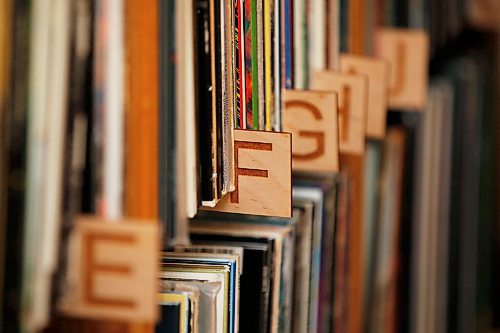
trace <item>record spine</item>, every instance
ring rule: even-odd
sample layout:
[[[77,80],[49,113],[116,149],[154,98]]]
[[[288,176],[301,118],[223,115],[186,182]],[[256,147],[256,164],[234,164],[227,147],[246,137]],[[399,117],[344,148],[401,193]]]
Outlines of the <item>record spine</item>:
[[[260,99],[259,92],[259,76],[258,45],[258,30],[257,7],[257,2],[261,0],[251,0],[251,45],[250,45],[252,52],[251,56],[252,70],[252,78],[251,82],[252,92],[252,111],[253,129],[257,130],[259,129],[260,119],[259,121],[260,114],[259,110],[260,106],[259,99]]]

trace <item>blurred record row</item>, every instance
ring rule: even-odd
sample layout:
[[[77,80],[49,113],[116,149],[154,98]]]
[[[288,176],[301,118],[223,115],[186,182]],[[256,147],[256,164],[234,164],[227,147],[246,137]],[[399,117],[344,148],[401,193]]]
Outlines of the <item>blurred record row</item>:
[[[251,333],[289,333],[492,332],[500,329],[500,267],[497,263],[500,246],[500,2],[489,0],[1,0],[0,11],[0,332]]]

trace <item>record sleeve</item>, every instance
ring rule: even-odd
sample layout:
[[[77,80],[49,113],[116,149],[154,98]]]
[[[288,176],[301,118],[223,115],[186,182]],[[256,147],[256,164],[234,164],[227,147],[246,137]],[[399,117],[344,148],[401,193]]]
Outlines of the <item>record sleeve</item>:
[[[313,212],[314,206],[311,201],[295,199],[293,202],[294,212],[298,219],[297,223],[296,232],[294,276],[294,281],[292,311],[292,331],[299,333],[308,333],[310,300],[310,283],[312,238]]]
[[[379,235],[376,252],[375,286],[373,299],[375,303],[371,313],[371,325],[385,331],[396,331],[398,322],[396,314],[396,298],[398,283],[397,271],[399,256],[399,236],[401,223],[402,189],[405,149],[405,140],[406,134],[404,129],[400,127],[391,127],[388,131],[384,146],[383,166],[381,172],[381,177],[378,227],[377,234]]]
[[[234,76],[235,86],[234,95],[235,99],[234,120],[235,128],[244,129],[246,128],[246,118],[245,114],[246,110],[245,95],[245,65],[244,60],[245,56],[244,45],[244,0],[233,0],[233,27],[234,35],[233,33],[234,51]]]
[[[327,54],[326,61],[327,65],[326,67],[330,70],[339,70],[340,42],[341,29],[340,28],[340,4],[341,0],[327,0],[327,8],[326,31],[326,39]],[[366,6],[367,10],[371,6]]]
[[[283,250],[284,242],[291,229],[289,226],[274,226],[254,224],[230,223],[220,223],[208,221],[191,222],[191,230],[192,236],[199,234],[215,236],[221,237],[222,239],[232,237],[252,237],[268,239],[272,241],[272,245],[274,250],[271,257],[272,262],[270,271],[271,277],[268,317],[270,320],[266,323],[270,324],[269,329],[273,332],[278,330],[280,313],[279,308],[281,285],[281,279],[283,255]],[[245,327],[242,323],[241,328]]]
[[[233,13],[231,4],[233,0],[220,0],[221,11],[220,16],[221,21],[220,25],[221,43],[220,47],[221,51],[221,60],[222,104],[222,165],[223,169],[222,174],[222,190],[221,194],[224,195],[230,191],[231,169],[231,145],[233,126],[233,102],[234,96],[232,93],[233,88],[232,73],[233,62],[232,53],[233,42],[232,44],[233,23],[231,14]]]
[[[74,217],[82,211],[82,205],[85,161],[87,152],[88,122],[91,117],[91,80],[90,76],[91,66],[91,52],[92,28],[90,24],[92,16],[91,5],[80,0],[77,5],[71,7],[71,17],[75,18],[72,22],[71,27],[69,76],[68,80],[71,87],[69,92],[68,111],[68,117],[66,123],[64,164],[63,175],[64,179],[63,184],[62,221],[57,271],[53,278],[55,289],[53,295],[56,303],[62,294],[68,261],[68,246],[69,236],[73,228]]]
[[[224,314],[224,321],[228,327],[223,331],[232,332],[237,332],[238,328],[239,294],[239,256],[230,254],[192,253],[175,253],[167,252],[162,257],[162,268],[170,267],[177,268],[180,272],[184,269],[194,269],[196,266],[198,271],[214,269],[228,274],[225,281],[225,295],[224,308],[228,310]]]
[[[366,143],[366,151],[365,155],[366,159],[365,170],[365,191],[364,195],[365,199],[365,216],[363,229],[365,242],[364,241],[363,254],[365,265],[365,276],[364,278],[365,292],[364,296],[366,313],[370,313],[373,300],[374,278],[374,274],[376,253],[377,231],[379,203],[380,199],[379,194],[379,182],[382,163],[382,159],[383,143],[377,140],[368,140]],[[341,229],[346,227],[344,225],[338,228]],[[339,237],[345,237],[339,234]]]
[[[160,96],[159,130],[160,150],[159,164],[160,172],[159,180],[160,184],[159,191],[159,215],[164,225],[164,239],[166,248],[173,243],[176,235],[180,230],[176,230],[174,197],[175,197],[175,148],[175,88],[175,37],[174,31],[175,21],[175,7],[173,1],[162,1],[160,4],[160,50],[161,54],[160,61],[160,88],[162,92]],[[207,165],[199,157],[200,166]],[[201,185],[200,196],[202,196],[203,186]],[[199,55],[197,60],[200,61]]]
[[[273,28],[274,10],[275,10],[274,5],[275,0],[270,0],[263,3],[263,37],[264,49],[263,53],[264,65],[264,78],[265,114],[264,129],[268,131],[272,130],[274,123],[273,121],[274,117],[274,70],[273,51],[274,53],[273,42],[274,38],[273,34],[274,30]]]
[[[436,328],[436,332],[446,330],[447,306],[442,302],[446,302],[447,294],[448,265],[448,259],[450,202],[451,144],[453,117],[453,91],[452,82],[443,78],[431,82],[429,89],[429,102],[420,122],[417,126],[416,136],[417,148],[415,154],[415,177],[422,180],[415,187],[415,198],[413,204],[412,246],[410,291],[410,312],[414,314],[410,319],[410,325],[416,332],[424,330],[424,323],[431,323]],[[425,290],[432,290],[432,293],[422,292]]]
[[[4,299],[3,289],[6,269],[5,265],[6,237],[6,228],[7,221],[6,217],[7,173],[8,160],[7,147],[7,109],[10,83],[9,85],[10,71],[10,60],[12,49],[12,37],[13,33],[12,28],[12,2],[9,0],[0,3],[0,97],[0,188],[0,299]],[[3,313],[0,309],[0,322],[3,322]]]
[[[211,35],[213,55],[212,56],[212,66],[213,64],[212,76],[214,99],[214,125],[214,134],[216,152],[213,156],[217,171],[213,175],[215,184],[216,200],[213,204],[214,206],[221,197],[222,196],[223,180],[223,155],[224,151],[223,146],[223,139],[224,135],[223,130],[223,102],[222,98],[223,94],[222,79],[223,81],[222,72],[222,52],[221,48],[222,42],[221,38],[222,26],[221,8],[223,0],[210,0],[211,10],[210,8],[211,29],[210,31]]]
[[[228,47],[230,55],[228,68],[229,66],[230,74],[228,79],[229,93],[229,110],[228,141],[229,158],[228,167],[229,171],[228,180],[228,192],[232,192],[235,191],[236,177],[234,143],[234,138],[235,134],[234,131],[236,127],[235,118],[237,104],[236,95],[236,78],[237,74],[236,69],[236,60],[239,56],[235,50],[235,46],[236,40],[234,39],[235,23],[235,14],[233,6],[234,0],[227,0],[227,38],[230,42]]]
[[[257,267],[250,262],[265,255],[265,263],[262,267],[262,274],[252,270],[244,270],[241,279],[241,293],[240,330],[264,332],[270,329],[277,330],[279,323],[279,301],[281,286],[281,270],[283,237],[290,229],[286,227],[275,227],[251,225],[231,224],[240,227],[228,229],[227,224],[201,221],[192,225],[192,237],[196,242],[207,239],[224,244],[230,244],[244,247],[245,267]],[[255,321],[255,307],[251,304],[260,304],[262,320]],[[263,252],[260,246],[256,252],[253,244],[257,241],[262,244],[267,244],[267,250]],[[250,287],[257,281],[265,282],[259,289]],[[263,276],[256,280],[252,276],[257,273]]]
[[[257,9],[259,0],[249,0],[245,3],[250,3],[250,27],[251,31],[250,42],[246,45],[250,47],[251,53],[251,81],[250,86],[252,91],[251,95],[252,111],[252,129],[259,130],[260,128],[259,124],[261,123],[260,116],[261,112],[259,110],[261,106],[259,100],[261,97],[259,94],[261,82],[259,80],[259,58],[258,45],[259,41],[258,28],[259,23]],[[248,128],[248,121],[247,126]]]
[[[164,280],[160,282],[160,292],[159,296],[160,300],[166,295],[171,294],[184,295],[188,296],[187,321],[182,321],[182,324],[186,324],[185,330],[190,333],[200,332],[199,324],[200,320],[200,298],[201,292],[198,286],[191,284],[183,282],[171,281]],[[166,304],[162,304],[163,307]]]
[[[125,162],[124,199],[124,214],[130,217],[157,218],[159,214],[159,188],[158,184],[159,166],[159,81],[159,26],[158,3],[154,2],[139,3],[127,0],[124,2],[125,21],[134,24],[124,24],[124,35],[127,39],[125,44],[127,76],[125,91],[126,102],[124,143],[127,148],[127,152],[124,156]],[[192,94],[192,84],[193,60],[189,50],[190,43],[192,39],[186,29],[176,29],[176,35],[179,69],[185,73],[182,77],[177,76],[176,91],[179,97]],[[177,106],[183,110],[183,116],[189,117],[194,112],[189,103],[194,101],[187,101],[187,106],[181,103],[185,100],[176,98]],[[177,24],[184,25],[191,17],[183,17]],[[191,124],[188,119],[180,124],[194,126],[194,118]],[[190,188],[190,194],[192,188],[189,184],[183,186]],[[196,196],[196,187],[191,193]],[[189,145],[182,151],[187,153]],[[186,207],[192,207],[186,201]],[[188,175],[183,175],[187,182]],[[183,198],[188,196],[184,193]],[[178,11],[183,12],[180,7]]]
[[[257,91],[258,101],[257,99],[258,107],[258,130],[265,130],[266,114],[265,116],[266,108],[266,104],[265,69],[265,64],[266,62],[264,48],[265,39],[264,28],[264,0],[257,0],[256,9],[256,18],[257,32],[256,36],[257,38],[255,47],[257,48]]]
[[[309,324],[308,331],[312,332],[316,331],[318,322],[319,310],[318,308],[319,304],[320,294],[319,296],[320,288],[321,260],[321,246],[323,227],[322,221],[323,217],[323,194],[320,188],[304,188],[294,186],[293,191],[293,200],[307,200],[314,205],[313,216],[313,232],[311,256],[310,294],[309,305]]]
[[[293,13],[293,8],[294,0],[283,0],[283,12],[282,27],[283,31],[282,34],[284,39],[283,43],[284,47],[283,55],[284,61],[284,85],[283,83],[284,88],[289,89],[294,88],[294,45],[294,29],[295,29]]]
[[[282,23],[282,0],[274,0],[274,12],[272,16],[272,57],[273,64],[272,65],[273,95],[273,106],[272,104],[273,111],[271,119],[272,119],[272,131],[281,131],[282,93],[283,82],[282,55],[283,42],[281,25]]]
[[[162,264],[160,271],[160,280],[164,279],[182,281],[191,281],[216,282],[221,284],[221,289],[216,295],[217,332],[228,332],[228,327],[229,321],[228,317],[229,287],[229,268],[225,269],[220,267],[213,267],[210,265],[195,265],[191,266],[178,264]]]
[[[245,110],[244,108],[245,126],[246,129],[254,129],[253,110],[253,57],[253,41],[252,37],[253,33],[252,16],[252,11],[255,1],[251,0],[243,1],[243,26],[244,40],[243,44],[244,68]]]
[[[228,237],[213,235],[198,234],[192,230],[192,239],[195,244],[201,244],[204,246],[211,244],[218,246],[223,245],[238,246],[244,248],[244,261],[243,266],[253,268],[244,270],[240,278],[240,310],[239,326],[240,332],[266,332],[268,305],[269,301],[271,253],[272,245],[269,245],[268,240],[264,239],[243,238],[237,239],[232,237]],[[258,314],[259,321],[255,317],[255,309],[259,309]]]
[[[307,55],[308,51],[307,42],[307,13],[306,0],[293,0],[293,71],[294,89],[307,89],[307,70],[308,66]]]
[[[289,220],[289,225],[290,227],[289,232],[285,236],[283,242],[282,260],[281,269],[280,302],[278,332],[289,332],[291,328],[292,313],[293,295],[294,274],[295,248],[296,235],[295,231],[298,220],[297,216],[292,216]]]
[[[333,314],[333,328],[335,332],[343,332],[348,330],[348,311],[349,289],[347,286],[349,282],[349,260],[350,252],[349,213],[350,209],[349,204],[350,188],[349,178],[346,174],[341,172],[339,175],[338,204],[336,229],[335,238],[334,279],[333,283],[334,289]]]
[[[221,284],[216,282],[207,282],[190,280],[174,279],[163,278],[161,282],[169,283],[181,283],[185,285],[190,286],[199,290],[199,306],[198,324],[199,332],[216,333],[217,327],[217,319],[216,298],[221,288]]]
[[[184,294],[172,293],[165,293],[159,292],[158,299],[160,305],[161,319],[156,328],[156,333],[165,332],[171,332],[188,333],[188,321],[189,303],[188,296]]]
[[[317,324],[320,331],[331,331],[332,317],[333,287],[334,265],[334,251],[337,208],[337,187],[338,185],[336,176],[326,176],[319,178],[296,176],[294,180],[294,187],[309,190],[320,190],[322,194],[322,201],[321,208],[322,212],[321,251],[320,275],[319,286],[318,311],[318,320]]]
[[[307,32],[308,44],[308,75],[313,72],[326,69],[327,43],[327,11],[326,0],[309,0],[308,20]],[[307,81],[310,81],[308,77]]]
[[[68,87],[67,80],[69,72],[70,22],[70,3],[52,0],[49,4],[35,1],[32,5],[31,40],[31,47],[38,51],[29,53],[30,57],[29,94],[27,112],[28,121],[27,140],[26,199],[24,226],[22,293],[20,314],[15,314],[28,319],[22,322],[22,330],[39,330],[48,324],[50,312],[52,289],[52,276],[57,268],[60,235],[62,220],[60,214],[62,206],[63,171],[65,127],[67,118]],[[51,11],[45,11],[50,7]]]
[[[205,253],[173,253],[169,252],[164,254],[162,261],[163,264],[170,263],[194,265],[212,265],[219,268],[225,267],[229,267],[229,287],[228,292],[229,301],[228,305],[229,321],[229,332],[235,332],[238,330],[239,292],[240,259],[239,255],[235,254]]]
[[[4,160],[6,164],[6,175],[25,174],[27,169],[26,161],[27,151],[27,142],[26,133],[28,121],[27,107],[29,80],[30,29],[30,15],[31,11],[30,0],[11,1],[12,38],[10,75],[7,82],[12,92],[10,99],[10,107],[5,110],[6,127],[9,131],[2,132],[0,135],[5,135],[6,151],[8,158]],[[25,215],[26,184],[19,186],[13,182],[6,182],[6,192],[5,215],[6,225],[5,254],[4,271],[8,268],[9,274],[4,276],[3,287],[4,295],[11,295],[2,299],[2,316],[5,330],[20,331],[20,322],[18,314],[21,297],[22,265],[24,253],[23,249],[25,240],[23,234]]]
[[[215,121],[213,117],[213,94],[214,84],[212,76],[212,36],[210,26],[210,6],[211,4],[209,0],[196,0],[196,30],[198,69],[198,123],[198,149],[200,161],[200,180],[201,202],[203,206],[213,206],[216,199],[215,186],[213,174],[217,172],[213,157],[216,150],[216,144],[213,133],[214,128],[213,123]]]
[[[241,275],[243,268],[243,259],[244,251],[242,247],[233,246],[211,245],[201,245],[192,244],[190,245],[176,245],[174,248],[175,252],[196,253],[203,253],[226,254],[231,254],[239,256],[239,270]]]

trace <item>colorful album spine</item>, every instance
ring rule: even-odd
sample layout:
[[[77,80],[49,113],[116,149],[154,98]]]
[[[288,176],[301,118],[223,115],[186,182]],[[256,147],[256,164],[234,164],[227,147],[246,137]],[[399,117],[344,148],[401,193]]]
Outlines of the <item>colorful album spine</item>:
[[[274,13],[272,17],[272,34],[273,62],[272,66],[273,70],[273,106],[272,127],[274,131],[281,131],[281,116],[282,102],[281,91],[283,86],[282,65],[283,67],[282,58],[282,42],[283,40],[281,31],[282,21],[282,17],[281,0],[274,0]]]
[[[252,56],[252,23],[251,19],[252,13],[251,8],[252,0],[246,0],[243,7],[244,29],[244,47],[245,83],[245,107],[246,128],[253,129],[253,92],[252,81],[253,77]]]
[[[263,0],[258,0],[256,6],[256,29],[257,29],[255,46],[257,50],[257,73],[254,77],[254,82],[257,77],[258,111],[258,130],[265,130],[265,123],[266,117],[265,113],[266,105],[265,100],[266,102],[265,75],[265,64],[266,62],[264,48],[264,41],[265,37],[264,30],[264,5],[265,5]]]
[[[251,82],[252,96],[252,114],[253,120],[252,129],[259,129],[259,88],[258,79],[259,75],[258,70],[258,37],[257,30],[258,32],[257,7],[257,0],[251,0],[251,40],[249,44],[251,49],[251,56],[252,60],[251,62],[252,78]]]
[[[244,67],[243,56],[243,50],[242,46],[243,40],[242,28],[241,22],[243,18],[242,15],[242,0],[233,0],[234,17],[233,32],[234,48],[235,74],[234,78],[235,82],[235,126],[238,128],[245,128],[245,118],[242,114],[242,110],[244,110],[244,96],[242,87]]]
[[[246,98],[246,73],[245,54],[246,50],[245,45],[245,15],[244,17],[245,0],[238,0],[238,38],[240,50],[239,49],[240,65],[240,84],[241,82],[240,91],[241,97],[240,95],[241,104],[240,102],[241,118],[241,128],[245,129],[247,126],[247,122],[246,111],[247,107]]]
[[[273,95],[273,85],[272,64],[273,66],[272,57],[272,22],[273,0],[264,2],[264,67],[265,103],[265,131],[272,131]]]

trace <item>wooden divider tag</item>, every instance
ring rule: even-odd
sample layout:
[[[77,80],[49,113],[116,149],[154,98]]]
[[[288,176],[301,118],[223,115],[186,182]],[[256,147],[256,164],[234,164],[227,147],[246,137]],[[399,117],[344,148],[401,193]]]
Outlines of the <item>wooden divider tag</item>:
[[[291,217],[291,138],[291,133],[268,132],[236,129],[234,145],[235,167],[235,191],[227,194],[218,202],[215,208],[202,208],[207,210],[236,213],[280,217]]]
[[[111,223],[106,223],[95,217],[80,217],[75,220],[75,226],[70,237],[68,260],[68,266],[63,295],[59,304],[59,309],[66,315],[83,318],[113,320],[132,322],[155,322],[158,316],[157,299],[157,283],[160,245],[159,240],[159,229],[157,223],[142,223],[138,221]]]
[[[332,92],[307,91],[293,90],[286,90],[284,94],[283,127],[284,130],[292,133],[292,170],[303,171],[339,172],[338,123],[338,103],[337,94]]]
[[[377,29],[375,36],[375,54],[380,57],[388,60],[391,68],[389,98],[389,107],[398,109],[421,110],[425,107],[427,100],[428,76],[429,40],[428,35],[425,31],[404,29]]]
[[[388,101],[390,67],[388,61],[384,59],[346,54],[340,55],[340,68],[342,72],[353,74],[360,74],[365,75],[368,79],[368,96],[366,120],[366,135],[370,138],[380,139],[384,137],[386,132],[387,113]]]
[[[362,154],[365,149],[365,130],[366,120],[365,122],[368,96],[368,79],[363,75],[342,73],[331,71],[319,71],[312,74],[311,89],[328,91],[337,93],[339,101],[339,147],[340,153],[345,153]]]

